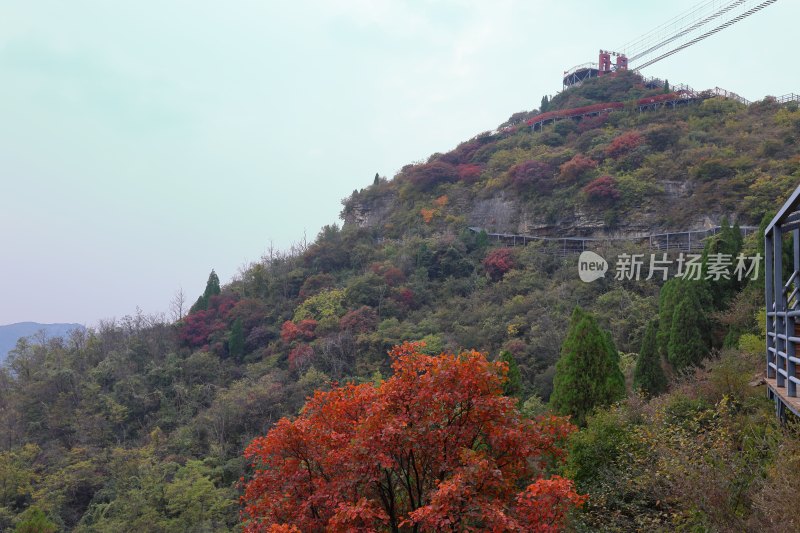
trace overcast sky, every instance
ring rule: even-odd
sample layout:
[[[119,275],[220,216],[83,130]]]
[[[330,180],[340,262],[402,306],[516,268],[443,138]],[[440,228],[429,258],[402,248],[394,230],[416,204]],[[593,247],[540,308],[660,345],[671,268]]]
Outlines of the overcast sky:
[[[375,172],[391,177],[405,164],[448,149],[503,122],[514,112],[536,108],[542,96],[560,91],[562,70],[595,59],[599,48],[615,49],[694,5],[700,0],[677,0],[667,3],[614,0],[425,0],[256,0],[205,1],[9,0],[0,7],[0,289],[0,324],[22,321],[95,323],[99,319],[133,314],[137,306],[147,313],[166,312],[173,293],[181,286],[193,302],[213,267],[225,283],[247,262],[258,259],[270,243],[283,249],[306,233],[311,240],[322,225],[337,222],[343,196],[372,182]],[[783,0],[708,40],[646,69],[644,73],[701,88],[724,87],[751,99],[800,91],[800,75],[793,64],[800,1]]]

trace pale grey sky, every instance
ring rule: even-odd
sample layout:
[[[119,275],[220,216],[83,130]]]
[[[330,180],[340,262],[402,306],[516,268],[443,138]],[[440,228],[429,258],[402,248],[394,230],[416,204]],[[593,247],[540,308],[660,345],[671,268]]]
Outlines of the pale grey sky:
[[[246,262],[257,259],[271,242],[283,249],[306,233],[311,240],[322,225],[337,222],[341,198],[370,183],[376,171],[390,177],[403,165],[443,150],[503,122],[514,112],[536,108],[542,95],[558,92],[562,70],[595,59],[599,48],[614,49],[696,4],[700,0],[676,0],[670,3],[612,0],[420,0],[187,1],[14,0],[0,7],[0,278],[4,282],[0,324],[21,321],[94,323],[98,320],[133,313],[138,305],[147,313],[166,311],[173,292],[182,286],[192,302],[203,289],[208,272],[215,267],[224,283]],[[716,36],[647,69],[645,73],[700,88],[725,87],[751,99],[800,91],[800,76],[792,63],[800,2],[783,0]]]

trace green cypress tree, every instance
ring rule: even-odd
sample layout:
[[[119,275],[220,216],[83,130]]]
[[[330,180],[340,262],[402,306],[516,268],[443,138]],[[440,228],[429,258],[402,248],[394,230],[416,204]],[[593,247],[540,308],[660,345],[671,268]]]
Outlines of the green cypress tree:
[[[699,364],[708,352],[708,345],[704,334],[705,322],[702,310],[695,292],[690,290],[676,307],[673,319],[668,347],[668,359],[675,369],[679,371],[689,366]]]
[[[634,389],[639,389],[649,396],[655,396],[664,392],[667,386],[667,379],[662,367],[656,339],[658,328],[656,321],[654,320],[648,324],[644,337],[641,349],[634,369],[633,382]]]
[[[211,297],[221,293],[220,281],[216,273],[213,269],[209,275],[204,293],[198,299],[190,309],[190,314],[200,310],[204,310],[208,309]]]
[[[606,378],[605,383],[605,389],[607,393],[614,401],[624,397],[626,393],[625,383],[625,379],[620,367],[621,360],[619,352],[616,347],[611,334],[609,331],[604,331],[606,349],[607,353],[605,373]]]
[[[230,356],[237,361],[241,361],[244,354],[244,344],[245,342],[244,338],[242,322],[240,318],[236,318],[231,327],[228,344],[228,351]]]
[[[682,281],[678,278],[672,278],[665,283],[661,288],[659,296],[659,305],[658,328],[656,335],[656,343],[658,354],[666,358],[674,313],[678,288],[678,284]]]
[[[719,233],[708,240],[703,252],[702,260],[704,277],[710,273],[709,268],[710,256],[716,256],[716,254],[722,254],[730,259],[732,263],[728,269],[729,273],[729,280],[722,277],[715,279],[702,280],[707,293],[708,302],[703,302],[705,309],[705,303],[716,309],[724,309],[730,300],[741,288],[741,284],[733,274],[736,258],[742,249],[743,241],[738,224],[731,227],[727,217],[722,217]]]
[[[204,297],[208,299],[215,295],[219,295],[221,292],[220,281],[218,276],[213,268],[209,276],[204,293]]]
[[[572,415],[577,424],[584,424],[587,416],[595,407],[609,404],[623,397],[625,393],[624,378],[619,367],[619,356],[609,334],[601,330],[591,315],[576,307],[572,314],[569,329],[562,347],[561,356],[556,365],[556,373],[554,379],[554,387],[550,402],[556,413]]]
[[[522,390],[522,382],[520,370],[516,360],[510,352],[505,350],[500,353],[499,361],[504,362],[508,365],[507,381],[503,385],[505,396],[519,397]]]

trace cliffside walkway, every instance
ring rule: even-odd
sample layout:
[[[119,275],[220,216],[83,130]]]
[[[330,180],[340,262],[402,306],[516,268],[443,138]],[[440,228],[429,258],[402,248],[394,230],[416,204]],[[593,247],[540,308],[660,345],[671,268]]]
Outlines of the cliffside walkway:
[[[720,97],[738,102],[748,106],[754,103],[733,92],[719,87],[702,91],[697,91],[685,84],[671,86],[671,92],[647,97],[630,102],[614,102],[600,103],[582,107],[543,112],[527,120],[526,124],[533,131],[542,131],[545,125],[550,124],[566,119],[579,119],[598,116],[625,109],[629,107],[639,112],[656,110],[663,108],[672,108],[716,97]],[[791,102],[800,103],[800,95],[793,93],[777,97],[773,97],[778,104],[785,104]],[[645,85],[651,88],[663,88],[665,83],[662,79],[652,78],[645,80]],[[506,126],[498,131],[504,132],[515,131],[518,126]]]
[[[687,252],[698,252],[703,250],[706,239],[720,232],[721,226],[715,226],[707,229],[660,233],[640,236],[595,238],[587,237],[552,237],[499,233],[486,233],[490,240],[502,243],[508,246],[524,246],[532,242],[539,242],[545,244],[543,248],[546,252],[564,256],[572,254],[579,254],[586,250],[594,250],[607,244],[628,242],[642,245],[647,244],[650,250],[675,250]],[[757,226],[740,226],[742,235],[746,236],[756,231]],[[475,227],[468,227],[471,232],[480,233],[483,228]]]

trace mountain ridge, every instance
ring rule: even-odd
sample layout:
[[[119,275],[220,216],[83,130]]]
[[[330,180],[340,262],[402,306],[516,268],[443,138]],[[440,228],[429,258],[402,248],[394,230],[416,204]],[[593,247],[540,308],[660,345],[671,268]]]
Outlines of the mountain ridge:
[[[63,336],[76,329],[86,329],[83,325],[75,323],[40,323],[29,321],[24,321],[10,324],[0,325],[0,364],[5,361],[10,351],[14,349],[19,339],[34,335],[43,330],[48,337],[56,337]]]

